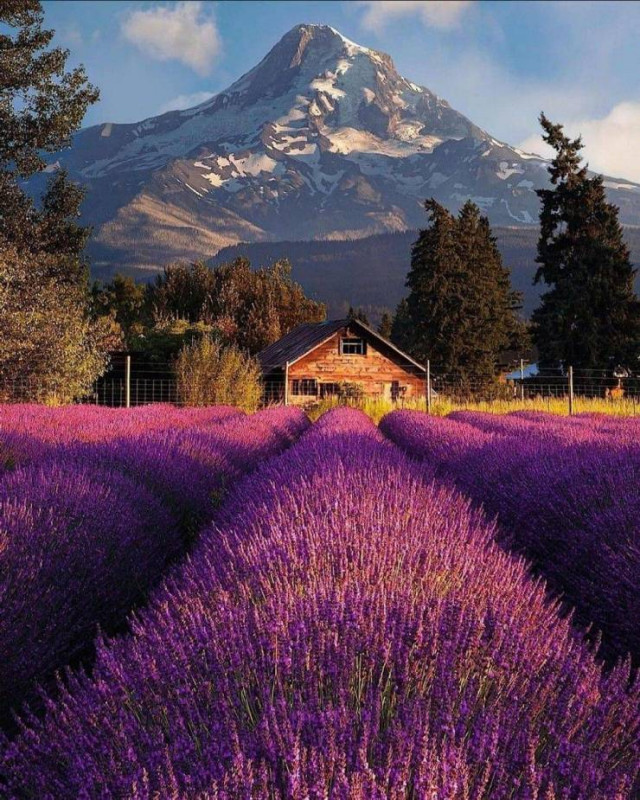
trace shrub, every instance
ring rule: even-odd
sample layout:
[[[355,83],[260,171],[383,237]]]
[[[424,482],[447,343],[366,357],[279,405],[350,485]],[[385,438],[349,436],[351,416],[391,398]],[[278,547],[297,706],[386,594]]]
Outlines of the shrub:
[[[339,391],[338,395],[341,401],[347,403],[352,401],[356,402],[362,400],[364,396],[364,387],[361,383],[343,381],[339,385]]]
[[[452,480],[458,488],[499,521],[498,538],[503,547],[527,558],[534,573],[540,575],[568,609],[572,609],[572,621],[599,641],[599,655],[611,664],[630,655],[635,668],[640,666],[640,544],[639,539],[640,499],[637,489],[640,479],[640,449],[637,444],[639,427],[637,420],[600,417],[570,417],[518,415],[503,416],[473,412],[456,412],[446,419],[437,419],[420,412],[399,411],[389,414],[380,425],[382,432],[411,455],[423,460],[429,471],[435,470],[439,478]]]
[[[15,420],[32,415],[41,420],[41,428],[50,423],[49,441],[58,433],[59,443],[46,443],[15,434],[0,438],[0,678],[0,726],[10,733],[16,732],[12,714],[28,701],[31,713],[43,711],[37,684],[51,691],[55,686],[55,672],[70,664],[91,663],[97,626],[109,635],[122,629],[128,612],[143,603],[170,565],[187,551],[201,525],[210,520],[228,488],[260,462],[284,450],[310,425],[299,409],[281,408],[264,411],[250,417],[223,408],[194,411],[147,407],[122,413],[107,409],[107,417],[120,435],[106,442],[101,418],[82,406],[54,410],[13,406],[7,416]],[[75,418],[84,424],[82,431],[89,441],[66,441]],[[151,430],[160,420],[160,413],[171,415],[172,430]],[[140,433],[126,427],[127,416],[138,422]],[[51,417],[67,423],[54,429]]]
[[[199,340],[183,347],[176,360],[174,369],[176,374],[178,399],[183,405],[198,406],[224,404],[234,405],[248,411],[256,411],[262,395],[261,373],[258,361],[233,345],[224,348],[210,336],[204,336]]]

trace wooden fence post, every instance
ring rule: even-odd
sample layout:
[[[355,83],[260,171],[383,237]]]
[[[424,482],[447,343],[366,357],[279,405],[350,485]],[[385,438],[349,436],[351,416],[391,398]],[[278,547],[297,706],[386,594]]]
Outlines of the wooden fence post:
[[[284,387],[284,405],[288,407],[289,395],[289,365],[288,360],[285,364]]]
[[[126,358],[125,381],[125,404],[126,408],[130,408],[131,402],[131,356],[127,354]]]
[[[432,401],[431,394],[431,388],[430,365],[430,361],[431,360],[427,359],[426,370],[426,395],[427,413],[430,414],[431,412]]]
[[[523,403],[525,398],[524,391],[524,360],[520,358],[520,378],[521,382],[520,387],[520,398]]]
[[[573,371],[573,367],[569,365],[568,372],[569,396],[569,416],[573,415],[574,411],[574,390]]]

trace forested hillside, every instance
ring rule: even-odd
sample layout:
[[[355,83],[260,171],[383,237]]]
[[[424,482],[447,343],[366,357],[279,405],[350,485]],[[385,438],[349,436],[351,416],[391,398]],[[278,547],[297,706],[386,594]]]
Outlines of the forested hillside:
[[[416,230],[349,240],[276,242],[244,244],[223,248],[210,263],[223,263],[241,255],[248,257],[252,264],[266,264],[281,258],[289,258],[293,267],[293,278],[302,285],[309,296],[327,303],[329,316],[339,316],[351,306],[363,307],[374,318],[385,308],[394,308],[405,292],[404,283],[409,266],[411,245],[417,236]],[[535,269],[535,256],[538,233],[536,228],[518,228],[496,227],[494,231],[505,264],[511,269],[513,288],[524,294],[524,312],[528,317],[537,304],[541,286],[532,286]],[[625,234],[635,264],[640,266],[640,227],[625,227]],[[640,289],[640,281],[636,280],[636,284]]]

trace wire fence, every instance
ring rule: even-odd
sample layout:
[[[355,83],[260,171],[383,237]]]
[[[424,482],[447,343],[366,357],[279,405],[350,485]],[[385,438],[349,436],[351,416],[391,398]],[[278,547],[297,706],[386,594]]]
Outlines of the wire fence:
[[[402,385],[383,395],[370,391],[363,385],[361,395],[344,394],[344,387],[357,385],[347,380],[343,383],[310,381],[302,387],[301,381],[285,381],[285,376],[268,376],[263,382],[263,405],[299,402],[301,390],[308,406],[328,401],[356,404],[363,399],[387,401],[394,407],[415,407],[423,403],[426,410],[444,402],[459,407],[498,403],[507,410],[534,405],[556,411],[564,403],[569,414],[601,402],[604,411],[607,407],[624,409],[626,413],[640,415],[640,375],[619,374],[610,369],[573,370],[569,368],[564,372],[549,370],[527,374],[526,368],[502,377],[497,383],[478,380],[462,380],[433,372],[429,367],[428,374],[422,377],[421,390],[416,391],[415,380],[410,393],[406,394]],[[64,383],[30,378],[0,379],[0,403],[78,403],[112,407],[133,407],[157,403],[184,405],[178,383],[169,362],[146,363],[127,358],[84,391],[71,393]]]
[[[448,403],[460,407],[494,404],[498,409],[507,411],[535,407],[539,409],[571,414],[583,411],[601,411],[635,415],[640,413],[640,375],[631,375],[627,371],[612,369],[589,369],[577,370],[569,367],[565,370],[529,370],[522,368],[502,377],[499,382],[490,384],[480,381],[460,381],[436,374],[431,382],[426,404]]]
[[[104,376],[96,381],[88,395],[83,401],[114,407],[133,407],[157,403],[167,403],[177,405],[185,405],[171,362],[165,361],[147,361],[125,356],[114,363],[111,370]]]
[[[117,407],[132,407],[156,403],[168,403],[176,405],[182,404],[175,378],[157,378],[133,377],[130,383],[129,400],[127,404],[127,385],[125,379],[108,380],[97,382],[92,392],[84,401],[106,406]]]

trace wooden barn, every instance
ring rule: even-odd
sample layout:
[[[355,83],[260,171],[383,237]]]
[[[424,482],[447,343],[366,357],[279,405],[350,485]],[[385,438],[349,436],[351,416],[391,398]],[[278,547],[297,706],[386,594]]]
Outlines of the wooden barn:
[[[364,396],[385,398],[396,401],[406,398],[426,395],[426,369],[365,324],[358,320],[343,319],[299,325],[279,340],[258,354],[265,384],[265,397],[268,402],[282,402],[293,405],[306,405],[344,392],[345,384],[359,389]]]

